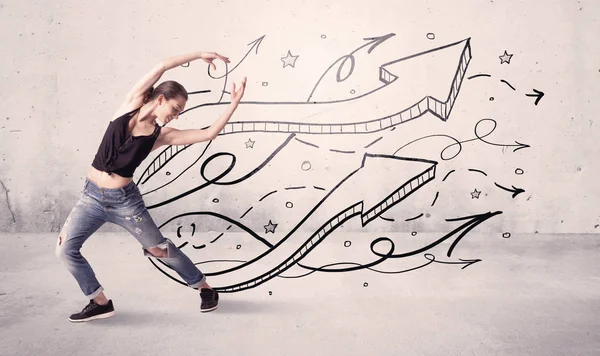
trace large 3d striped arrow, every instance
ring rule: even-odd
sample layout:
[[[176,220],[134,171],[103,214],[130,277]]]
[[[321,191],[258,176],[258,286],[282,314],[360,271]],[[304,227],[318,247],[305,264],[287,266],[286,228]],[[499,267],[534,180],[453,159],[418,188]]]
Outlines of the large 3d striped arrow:
[[[433,161],[384,155],[365,154],[361,166],[347,176],[320,200],[310,212],[288,233],[274,245],[268,244],[255,233],[236,222],[226,219],[244,230],[258,240],[266,244],[268,250],[251,260],[235,267],[212,273],[204,273],[210,277],[212,287],[221,292],[237,292],[255,287],[275,277],[291,267],[303,258],[330,234],[346,221],[355,217],[360,217],[363,226],[405,199],[421,187],[435,178],[435,169],[437,162]],[[174,216],[158,228],[162,228],[170,224],[175,224],[186,216],[218,215],[211,212],[191,212]],[[305,225],[321,227],[309,235],[299,231]],[[373,181],[373,172],[386,170],[386,176],[378,179],[376,185]],[[160,269],[167,274],[169,269]]]
[[[230,121],[219,135],[227,135],[246,132],[261,132],[311,134],[364,134],[383,130],[415,119],[430,113],[444,121],[448,119],[457,98],[471,58],[470,38],[461,41],[390,61],[379,66],[379,80],[383,85],[355,98],[331,101],[266,102],[252,101],[242,101],[236,111],[235,117],[239,121]],[[159,153],[149,164],[137,182],[144,183],[168,162],[191,145],[169,146]],[[177,127],[197,127],[194,111],[202,108],[202,117],[218,117],[218,111],[211,114],[207,110],[223,110],[219,107],[228,102],[202,104],[186,110],[187,115],[178,120]]]

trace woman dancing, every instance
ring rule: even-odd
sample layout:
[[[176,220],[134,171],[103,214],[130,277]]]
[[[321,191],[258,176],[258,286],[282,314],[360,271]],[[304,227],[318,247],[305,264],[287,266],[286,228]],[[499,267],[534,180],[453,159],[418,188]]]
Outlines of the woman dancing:
[[[71,315],[69,320],[73,322],[83,322],[115,315],[112,300],[108,299],[91,266],[79,251],[85,241],[106,222],[117,224],[129,231],[142,245],[144,255],[157,258],[175,270],[191,288],[198,289],[201,299],[200,311],[207,312],[217,308],[219,296],[208,284],[204,275],[185,254],[180,251],[169,239],[163,236],[147,210],[139,190],[133,181],[134,171],[153,150],[165,145],[186,145],[215,139],[235,111],[245,91],[246,77],[242,81],[238,90],[233,83],[230,104],[222,115],[208,128],[181,130],[164,126],[177,118],[184,108],[188,98],[187,92],[182,85],[173,81],[166,81],[153,88],[165,71],[200,58],[216,69],[213,61],[217,59],[229,64],[228,58],[216,53],[201,51],[169,58],[161,62],[138,81],[128,94],[110,122],[87,174],[82,194],[65,221],[56,245],[56,254],[76,280],[89,303],[82,311]]]

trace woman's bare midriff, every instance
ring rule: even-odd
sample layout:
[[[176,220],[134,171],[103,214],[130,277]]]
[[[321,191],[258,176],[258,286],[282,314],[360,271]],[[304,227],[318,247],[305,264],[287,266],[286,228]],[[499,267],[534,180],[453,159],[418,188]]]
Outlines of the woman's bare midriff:
[[[130,183],[134,179],[120,176],[114,172],[110,175],[106,172],[101,171],[91,166],[89,170],[87,176],[89,180],[95,183],[98,187],[102,188],[111,189],[120,188],[125,186]]]

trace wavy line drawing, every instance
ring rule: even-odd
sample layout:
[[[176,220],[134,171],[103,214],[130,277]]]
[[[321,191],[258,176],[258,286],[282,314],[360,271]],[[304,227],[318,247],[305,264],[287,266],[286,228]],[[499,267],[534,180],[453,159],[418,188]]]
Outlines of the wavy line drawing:
[[[475,138],[460,141],[452,136],[443,134],[437,134],[427,135],[411,141],[398,148],[394,153],[394,155],[401,151],[403,149],[417,142],[427,139],[439,137],[448,138],[455,142],[445,147],[440,153],[440,158],[443,160],[451,160],[458,156],[462,150],[462,144],[465,143],[479,140],[489,145],[504,147],[517,147],[512,151],[515,152],[522,149],[531,147],[532,146],[515,141],[515,144],[497,144],[483,139],[492,134],[495,130],[497,126],[497,122],[493,119],[489,118],[485,118],[478,121],[475,125],[474,130]],[[478,132],[479,126],[484,122],[493,122],[493,128],[489,130],[489,132],[483,135]],[[448,149],[456,145],[458,146],[458,150],[455,155],[448,158],[444,158],[444,152]]]
[[[380,131],[418,118],[429,112],[441,120],[447,121],[457,98],[471,57],[470,38],[462,41],[388,62],[383,64],[379,68],[379,79],[385,85],[361,96],[345,100],[316,102],[240,102],[240,116],[245,116],[242,109],[250,105],[271,105],[276,109],[284,108],[275,115],[282,120],[259,121],[253,120],[247,120],[228,123],[219,135],[225,135],[243,132],[259,132],[311,134],[360,134]],[[364,120],[359,119],[355,122],[328,123],[316,122],[288,121],[285,117],[289,117],[292,110],[297,115],[308,117],[313,115],[314,107],[319,106],[318,110],[328,114],[323,120],[331,120],[331,114],[327,112],[335,107],[340,108],[342,103],[362,99],[367,99],[371,102],[383,102],[383,98],[388,97],[383,93],[394,92],[394,84],[402,85],[397,81],[398,77],[388,67],[395,67],[427,55],[453,47],[462,48],[457,68],[451,83],[449,92],[445,98],[441,100],[430,95],[426,95],[411,105],[403,109],[379,118]],[[303,113],[296,113],[304,108],[310,109]]]
[[[347,220],[359,216],[363,227],[397,204],[405,199],[427,183],[434,179],[437,162],[413,158],[404,158],[387,155],[378,155],[365,153],[360,167],[349,174],[324,196],[306,216],[282,239],[272,245],[242,224],[222,215],[211,212],[198,212],[186,213],[175,216],[159,226],[159,229],[183,216],[206,215],[218,216],[227,221],[240,227],[268,248],[264,253],[245,263],[222,271],[204,274],[211,277],[211,284],[215,290],[226,293],[237,292],[256,287],[275,277],[302,259],[330,234]],[[393,179],[389,180],[391,192],[385,193],[378,189],[365,197],[364,190],[356,187],[363,186],[368,179],[370,170],[375,170],[383,166],[393,168]],[[320,228],[308,237],[297,231],[302,225],[324,220]],[[342,207],[339,213],[328,219],[322,216],[321,211],[328,211],[337,207]],[[243,280],[249,275],[255,274],[254,278]],[[236,283],[226,282],[237,279],[243,279]],[[224,282],[214,278],[223,276]],[[270,268],[266,273],[264,268]],[[296,247],[300,241],[300,248]],[[260,260],[260,264],[253,263]]]
[[[472,57],[469,38],[407,56],[397,58],[376,66],[378,85],[362,94],[336,100],[318,101],[313,99],[316,90],[327,76],[335,75],[335,82],[345,82],[352,74],[357,63],[355,53],[370,46],[368,54],[384,42],[388,45],[394,34],[365,38],[368,42],[334,62],[321,76],[306,101],[241,101],[235,117],[238,121],[229,122],[219,135],[229,135],[251,132],[282,134],[288,136],[270,155],[251,171],[237,178],[223,179],[233,170],[237,157],[231,152],[217,152],[204,159],[199,173],[206,182],[192,189],[147,207],[151,209],[168,204],[212,185],[229,185],[241,183],[262,169],[294,139],[302,144],[316,148],[320,146],[295,137],[302,135],[329,135],[366,134],[389,129],[393,131],[399,125],[430,114],[445,122],[450,118]],[[241,261],[235,266],[205,273],[215,290],[224,293],[234,293],[257,287],[276,277],[288,278],[281,275],[294,265],[315,272],[341,272],[369,268],[390,258],[400,258],[417,255],[458,234],[448,252],[448,258],[461,239],[473,228],[500,212],[447,220],[452,221],[469,220],[438,240],[418,250],[396,253],[392,240],[383,237],[372,241],[371,251],[380,258],[368,266],[348,262],[328,265],[317,268],[306,266],[299,263],[328,236],[350,219],[359,218],[363,227],[378,218],[389,221],[395,219],[384,218],[382,214],[403,201],[435,178],[437,161],[397,156],[393,155],[364,153],[360,167],[346,176],[323,196],[306,215],[282,238],[272,244],[247,226],[229,216],[209,211],[188,212],[174,216],[160,225],[159,229],[187,217],[211,216],[229,222],[228,231],[233,225],[261,243],[266,250],[251,260]],[[159,154],[144,171],[137,183],[146,183],[192,145],[168,147]],[[374,167],[385,168],[394,179],[377,183],[377,189],[370,189],[366,175]],[[195,115],[230,103],[222,101],[224,90],[219,101],[193,106],[182,113],[193,122]],[[213,178],[205,176],[205,167],[220,156],[230,159],[231,164]],[[152,264],[170,279],[182,284],[169,266],[157,259],[148,257]],[[423,76],[415,83],[407,83],[407,75],[424,68],[435,70],[435,75]],[[305,189],[326,190],[308,183],[296,181],[279,190],[285,191]],[[425,253],[426,263],[464,264],[464,268],[481,260],[467,260],[459,262],[437,261],[434,255]],[[228,78],[228,74],[243,62],[255,47],[257,53],[264,36],[251,43],[252,47],[236,66],[218,78],[208,74],[214,79]],[[153,190],[158,190],[173,182],[202,158],[208,150],[209,142],[195,161],[167,183]],[[393,245],[389,252],[382,254],[375,252],[374,247],[384,241]],[[351,154],[360,159],[353,150],[325,149],[323,151]],[[380,102],[377,110],[363,111],[354,109],[362,107],[373,107]],[[299,229],[305,226],[320,226],[308,233]],[[382,140],[382,135],[362,148],[368,148]],[[209,243],[226,240],[223,232]],[[271,190],[260,198],[260,202],[278,190]],[[208,244],[191,245],[193,249],[204,249]],[[238,219],[244,218],[254,207],[250,206]],[[476,127],[474,140],[480,139]],[[405,221],[422,218],[421,214]],[[432,207],[439,197],[437,191]],[[188,246],[187,240],[180,247]]]
[[[471,56],[470,38],[400,58],[381,64],[378,69],[380,86],[361,95],[337,101],[255,102],[241,102],[237,110],[236,117],[250,118],[258,116],[251,111],[244,115],[243,109],[258,108],[263,112],[274,112],[270,116],[282,117],[281,121],[267,120],[261,121],[247,120],[228,123],[219,135],[226,135],[244,132],[263,132],[309,134],[358,134],[379,131],[410,121],[429,113],[445,121],[449,118],[453,106],[458,96]],[[164,149],[146,168],[137,183],[145,184],[180,154],[196,145],[170,146]],[[355,122],[348,122],[346,112],[353,112],[347,105],[357,103],[371,107],[373,103],[388,102],[390,106],[381,110],[392,113],[367,121],[358,116]],[[410,88],[402,86],[402,82],[395,73],[411,73],[417,70],[427,69],[431,66],[438,68],[439,72],[445,74],[448,81],[441,77],[413,84]],[[188,168],[165,183],[149,191],[145,191],[143,195],[151,194],[173,182],[200,160],[199,156]],[[229,104],[225,102],[214,102],[200,105],[185,110],[179,117],[187,116],[196,109]],[[376,46],[391,38],[389,34],[385,36],[369,38],[370,42],[361,47],[371,45],[370,51]],[[285,118],[293,115],[315,119],[313,123],[305,121],[290,121]],[[151,209],[174,201],[191,192],[189,191],[181,195],[149,207]],[[406,100],[399,100],[407,90]],[[398,110],[398,105],[405,105],[406,109]],[[426,93],[433,92],[439,93],[434,96]],[[350,154],[351,150],[338,152]],[[208,150],[207,145],[200,157]],[[435,97],[445,97],[441,101]],[[415,91],[415,84],[420,89]],[[330,121],[341,121],[334,124]],[[420,99],[413,97],[422,95]]]
[[[343,262],[333,263],[316,268],[305,266],[299,263],[298,265],[306,269],[310,269],[311,271],[303,274],[292,276],[277,276],[280,278],[300,278],[308,276],[316,272],[350,272],[351,270],[342,269],[333,271],[327,269],[327,267],[331,267],[341,265],[350,265],[354,267],[361,267],[352,270],[367,269],[374,272],[385,274],[397,274],[415,271],[428,266],[433,263],[448,264],[452,264],[465,265],[460,269],[464,269],[478,262],[481,262],[481,259],[468,260],[458,259],[462,262],[457,262],[439,261],[435,259],[435,255],[428,253],[422,255],[429,261],[419,266],[414,267],[397,271],[383,271],[375,269],[370,265],[364,265],[359,263],[349,262]]]
[[[249,120],[229,122],[219,135],[225,135],[243,132],[302,133],[309,134],[359,134],[380,131],[420,117],[429,112],[444,121],[448,119],[458,95],[468,66],[472,57],[471,53],[470,38],[391,61],[380,65],[379,70],[379,81],[384,84],[364,94],[346,99],[330,101],[301,101],[287,102],[241,101],[237,111],[236,117],[250,117],[257,116],[250,111],[247,115],[243,112],[249,107],[270,105],[268,112],[279,111],[273,115],[276,119],[259,121],[255,120]],[[404,66],[411,67],[420,65],[419,61],[443,56],[435,66],[447,67],[448,54],[442,53],[449,50],[459,51],[458,65],[454,70],[449,89],[444,99],[438,99],[430,94],[425,93],[421,99],[409,99],[414,102],[401,110],[391,108],[394,112],[385,116],[368,120],[357,118],[355,122],[324,123],[318,122],[290,121],[288,117],[296,116],[307,117],[317,114],[324,116],[323,121],[335,121],[335,116],[326,112],[336,109],[348,110],[345,106],[339,104],[368,100],[364,105],[383,102],[397,91],[397,87],[402,87],[402,82],[397,82],[398,76],[392,72],[400,69]],[[226,105],[230,102],[221,102],[200,104],[185,110],[180,116],[191,111],[211,106]],[[424,82],[420,91],[428,91],[427,86],[434,83]],[[319,114],[321,111],[328,114]],[[398,102],[397,98],[392,103]]]

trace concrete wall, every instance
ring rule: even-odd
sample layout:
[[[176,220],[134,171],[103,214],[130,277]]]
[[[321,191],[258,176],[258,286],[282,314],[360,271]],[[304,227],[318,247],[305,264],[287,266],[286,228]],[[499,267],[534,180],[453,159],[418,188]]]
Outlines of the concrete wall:
[[[173,231],[182,226],[197,231],[242,231],[243,226],[266,238],[295,229],[315,231],[351,207],[357,216],[344,223],[344,231],[448,232],[462,222],[448,220],[496,211],[476,229],[499,234],[545,232],[595,232],[600,223],[598,211],[597,122],[600,69],[597,35],[600,4],[592,1],[415,1],[293,2],[269,1],[173,2],[165,1],[127,2],[115,1],[41,2],[6,0],[0,4],[1,79],[0,84],[0,232],[58,232],[82,190],[85,176],[108,122],[131,85],[161,58],[197,50],[217,51],[232,59],[227,77],[223,64],[209,77],[206,64],[198,61],[169,72],[162,78],[178,80],[190,91],[211,91],[190,96],[187,109],[211,102],[187,112],[172,126],[180,128],[204,128],[217,118],[229,97],[221,91],[247,75],[247,94],[231,122],[247,123],[229,126],[214,142],[162,153],[170,162],[143,175],[162,151],[155,151],[135,173],[147,205],[160,228]],[[231,166],[234,156],[236,165],[214,185],[189,193]],[[189,212],[211,212],[212,216],[176,217]],[[364,168],[335,188],[364,162]],[[425,172],[427,181],[409,181]],[[545,93],[538,103],[533,95],[536,90]],[[119,231],[117,226],[107,224],[101,229]]]

